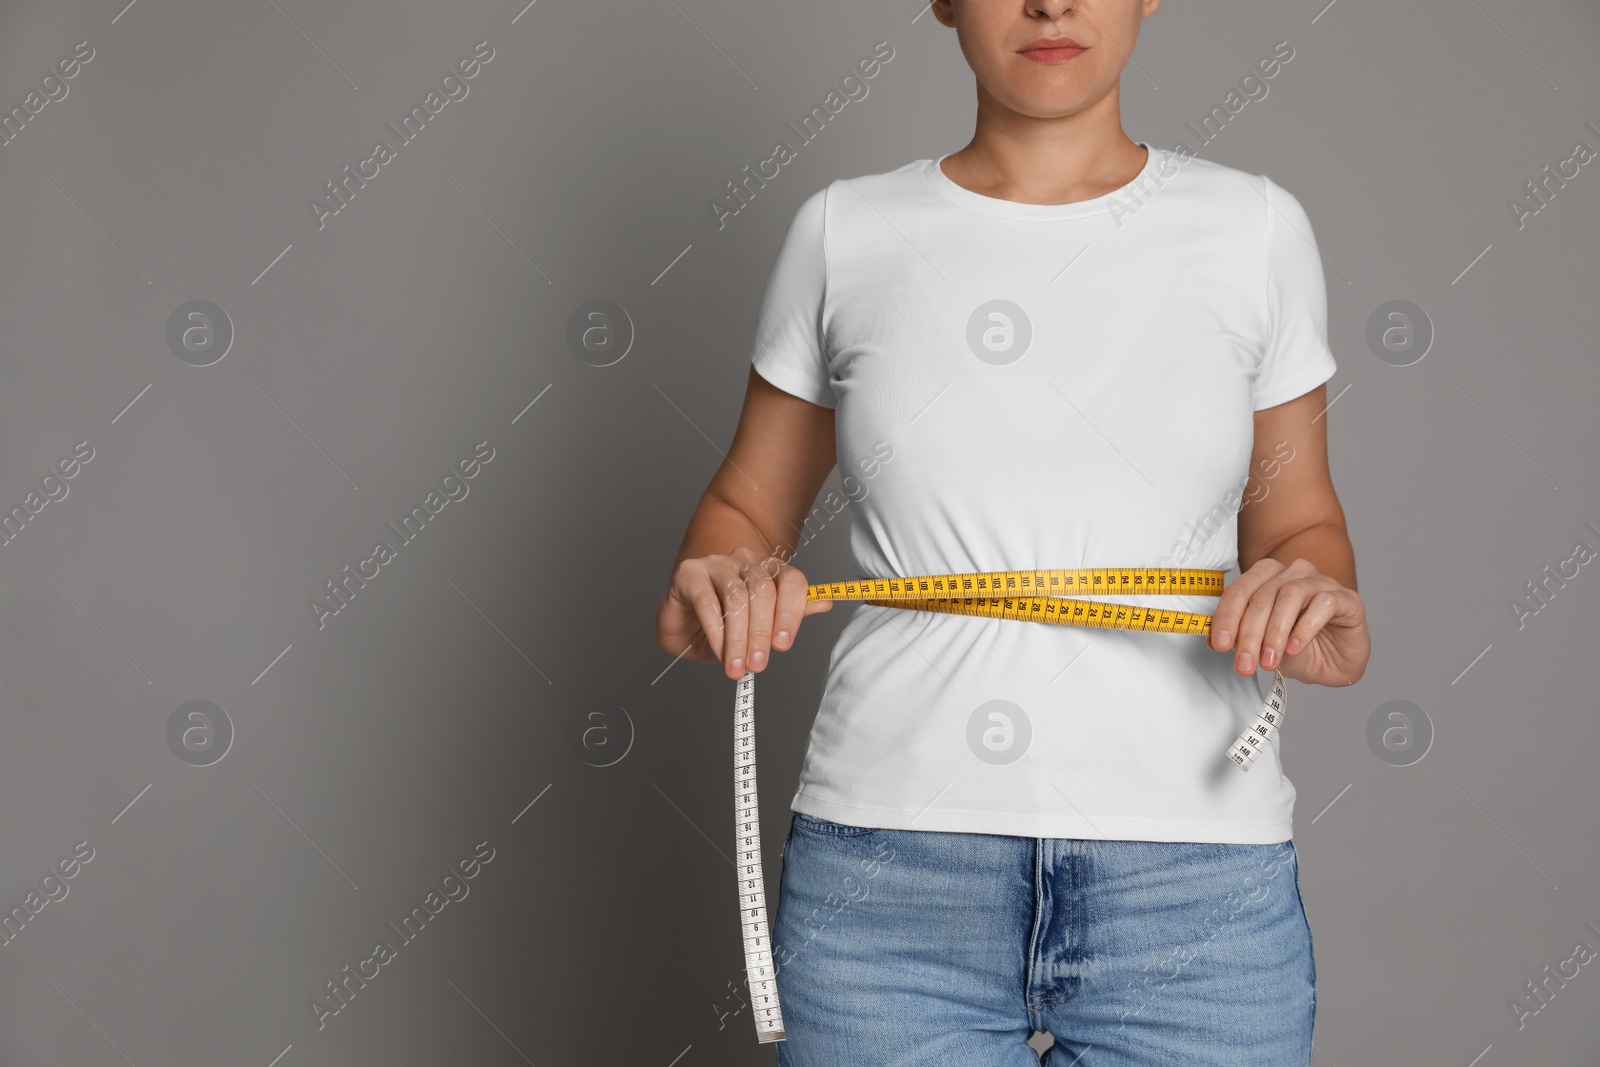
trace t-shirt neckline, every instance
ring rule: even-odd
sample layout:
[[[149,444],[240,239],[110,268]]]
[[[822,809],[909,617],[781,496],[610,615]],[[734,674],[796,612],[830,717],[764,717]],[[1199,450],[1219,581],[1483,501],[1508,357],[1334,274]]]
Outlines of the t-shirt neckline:
[[[1063,204],[1042,204],[1026,203],[987,196],[968,189],[956,183],[943,172],[940,165],[952,152],[938,158],[922,160],[921,172],[928,187],[945,199],[960,206],[983,213],[1017,219],[1041,221],[1074,218],[1105,214],[1111,210],[1114,203],[1124,200],[1129,193],[1149,181],[1160,165],[1161,150],[1142,141],[1134,142],[1147,150],[1147,159],[1140,171],[1126,184],[1097,197]]]

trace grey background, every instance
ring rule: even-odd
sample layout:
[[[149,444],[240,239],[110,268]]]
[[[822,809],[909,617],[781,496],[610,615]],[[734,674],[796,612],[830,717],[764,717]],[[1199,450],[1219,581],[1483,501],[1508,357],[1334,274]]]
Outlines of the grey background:
[[[78,40],[96,55],[0,154],[0,506],[13,508],[83,439],[95,456],[0,554],[0,911],[18,907],[80,840],[95,854],[0,952],[0,1064],[772,1063],[730,991],[741,980],[729,806],[732,682],[655,647],[652,618],[685,524],[735,427],[761,287],[795,207],[824,183],[954,151],[971,136],[974,89],[952,33],[908,4],[372,3],[33,2],[0,4],[0,112],[16,107]],[[1582,139],[1600,148],[1600,12],[1591,0],[1275,4],[1168,5],[1149,22],[1122,87],[1129,134],[1170,148],[1282,39],[1296,55],[1200,154],[1274,179],[1306,205],[1329,269],[1332,455],[1376,643],[1368,675],[1351,690],[1293,685],[1284,747],[1319,975],[1318,1064],[1600,1064],[1600,963],[1584,967],[1520,1032],[1507,1002],[1600,925],[1594,657],[1600,578],[1587,566],[1520,630],[1507,604],[1600,521],[1594,423],[1600,162],[1590,164],[1519,230],[1507,202]],[[769,904],[792,791],[842,610],[814,619],[757,684]],[[708,204],[883,39],[896,50],[869,88],[720,232]],[[469,488],[320,631],[307,605],[483,439],[496,450]],[[469,87],[320,231],[307,205],[483,39],[496,51]],[[307,1004],[485,840],[496,856],[323,1030]],[[1394,368],[1367,348],[1367,318],[1393,298],[1420,304],[1438,332],[1426,359]],[[591,367],[566,347],[568,316],[594,298],[622,306],[638,335],[620,363]],[[221,362],[194,368],[166,346],[168,315],[195,298],[223,307],[237,334]],[[1388,700],[1414,701],[1437,733],[1424,760],[1396,768],[1368,749],[1367,719]],[[219,704],[236,732],[225,758],[197,768],[168,748],[167,721],[191,699]],[[851,575],[847,526],[833,523],[806,555],[812,581]]]

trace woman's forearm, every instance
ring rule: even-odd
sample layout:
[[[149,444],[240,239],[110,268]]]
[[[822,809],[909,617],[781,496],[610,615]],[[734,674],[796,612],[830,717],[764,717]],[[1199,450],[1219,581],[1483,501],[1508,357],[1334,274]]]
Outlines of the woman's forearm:
[[[776,551],[751,517],[709,490],[702,498],[688,524],[683,542],[674,561],[674,566],[686,558],[695,558],[715,554],[730,554],[738,547],[747,548],[764,560]]]
[[[1322,573],[1334,579],[1352,590],[1356,590],[1356,572],[1353,547],[1344,525],[1329,522],[1314,525],[1289,537],[1267,555],[1287,566],[1297,558],[1303,558],[1314,565]],[[1256,561],[1240,559],[1241,569],[1246,569]]]

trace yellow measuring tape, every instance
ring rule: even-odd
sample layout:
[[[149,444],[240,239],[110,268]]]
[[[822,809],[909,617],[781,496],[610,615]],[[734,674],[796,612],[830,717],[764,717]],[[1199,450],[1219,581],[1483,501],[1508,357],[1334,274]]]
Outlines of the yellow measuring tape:
[[[861,600],[868,604],[965,615],[1113,629],[1209,635],[1213,616],[1208,614],[1075,598],[1080,597],[1175,595],[1219,596],[1225,588],[1225,572],[1211,568],[1079,568],[999,571],[858,580],[807,585],[806,602]],[[753,731],[754,673],[747,670],[737,685],[735,708],[735,813],[741,923],[754,1021],[760,1043],[785,1040],[767,923],[759,844],[759,816]],[[1252,721],[1228,749],[1226,757],[1246,772],[1280,727],[1286,703],[1286,681],[1276,668],[1273,688]]]
[[[960,614],[1093,627],[1202,634],[1209,633],[1211,615],[1072,599],[1076,596],[1147,595],[1220,595],[1224,588],[1224,572],[1210,569],[1087,568],[1073,569],[1017,570],[859,580],[808,585],[807,603],[820,600],[862,600],[871,604]]]
[[[807,603],[820,600],[861,600],[869,604],[966,615],[1112,629],[1209,635],[1212,619],[1210,614],[1076,599],[1083,596],[1222,595],[1226,573],[1218,569],[1121,567],[990,571],[820,583],[807,586]],[[1227,750],[1228,759],[1247,771],[1280,725],[1286,701],[1286,685],[1280,670],[1275,669],[1276,682],[1253,722]]]
[[[1104,630],[1143,630],[1148,633],[1194,633],[1202,638],[1211,633],[1211,614],[1074,598],[1079,597],[1221,597],[1227,575],[1216,569],[1187,566],[1084,566],[1033,571],[975,571],[969,574],[920,574],[910,577],[863,577],[850,582],[823,582],[805,587],[806,604],[814,600],[861,600],[874,605],[1061,625],[1088,625]],[[1282,722],[1288,691],[1281,670],[1273,669],[1277,679],[1259,713],[1226,753],[1238,768],[1248,770]]]

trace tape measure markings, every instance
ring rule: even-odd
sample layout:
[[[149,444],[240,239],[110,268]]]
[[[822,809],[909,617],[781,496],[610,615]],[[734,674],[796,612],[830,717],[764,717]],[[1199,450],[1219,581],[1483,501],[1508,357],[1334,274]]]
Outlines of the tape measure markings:
[[[760,842],[759,810],[754,735],[754,673],[747,671],[737,684],[735,704],[735,791],[736,863],[739,881],[739,901],[747,980],[758,1041],[764,1043],[785,1040],[769,934]]]

